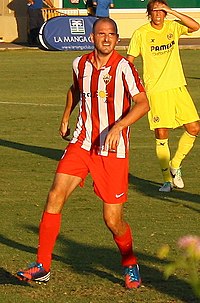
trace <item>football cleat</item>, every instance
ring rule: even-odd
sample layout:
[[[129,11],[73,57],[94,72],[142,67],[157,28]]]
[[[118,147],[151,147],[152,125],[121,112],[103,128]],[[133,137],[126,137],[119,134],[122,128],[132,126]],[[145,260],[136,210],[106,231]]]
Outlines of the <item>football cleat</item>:
[[[159,189],[160,192],[171,192],[173,188],[173,184],[170,182],[164,182],[164,183]]]
[[[28,269],[19,271],[17,273],[17,277],[21,280],[29,282],[30,281],[35,281],[40,283],[41,282],[46,283],[49,281],[50,277],[50,271],[47,272],[43,267],[44,266],[40,263],[38,263],[34,262],[29,265]]]
[[[137,263],[136,265],[132,265],[130,266],[124,267],[125,285],[125,288],[130,289],[135,289],[140,287],[141,285],[141,280],[139,271],[139,267]]]
[[[184,188],[184,183],[182,177],[181,170],[180,168],[176,169],[172,168],[170,164],[170,172],[172,177],[173,183],[174,186],[181,189],[182,188]]]

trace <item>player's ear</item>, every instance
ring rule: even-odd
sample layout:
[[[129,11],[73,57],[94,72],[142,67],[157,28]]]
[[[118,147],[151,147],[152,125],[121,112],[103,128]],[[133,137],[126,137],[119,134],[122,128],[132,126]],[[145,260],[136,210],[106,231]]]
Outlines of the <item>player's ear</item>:
[[[94,34],[92,32],[90,35],[91,42],[94,43]]]

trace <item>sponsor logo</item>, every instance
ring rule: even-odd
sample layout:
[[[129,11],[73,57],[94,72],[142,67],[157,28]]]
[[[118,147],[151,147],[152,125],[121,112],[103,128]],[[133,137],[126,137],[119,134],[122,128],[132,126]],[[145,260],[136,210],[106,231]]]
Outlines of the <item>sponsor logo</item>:
[[[83,92],[82,95],[84,98],[91,98],[92,96],[93,95],[89,92]]]
[[[58,36],[54,36],[54,42],[57,43],[84,43],[91,42],[91,41],[90,37],[82,36],[62,36],[64,37]]]
[[[165,45],[165,44],[163,45],[151,46],[151,52],[156,51],[156,52],[159,51],[157,52],[161,51],[165,51],[171,49],[175,43],[174,39],[171,43]]]
[[[160,121],[160,118],[158,116],[154,116],[153,118],[153,122],[156,123]]]
[[[70,30],[72,35],[85,35],[85,29],[84,20],[82,18],[79,18],[75,19],[69,19]]]
[[[105,102],[105,103],[112,102],[113,98],[112,94],[108,94],[108,92],[103,90],[100,90],[92,93],[90,92],[82,92],[82,97],[86,99],[89,98],[94,98],[94,100],[97,96],[98,100]],[[108,97],[110,98],[108,101]]]
[[[115,196],[117,199],[124,195],[124,191],[123,193],[117,194]]]
[[[101,91],[97,91],[97,96],[101,99],[105,99],[107,96],[108,95],[106,91],[99,90]]]

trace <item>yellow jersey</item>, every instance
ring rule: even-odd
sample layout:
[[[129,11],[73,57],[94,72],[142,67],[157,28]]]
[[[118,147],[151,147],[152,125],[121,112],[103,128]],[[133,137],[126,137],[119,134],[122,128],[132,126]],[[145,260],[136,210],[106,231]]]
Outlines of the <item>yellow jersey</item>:
[[[173,20],[165,20],[162,29],[158,30],[152,27],[150,23],[146,24],[142,26],[133,33],[128,49],[127,54],[136,57],[141,55],[143,59],[143,78],[146,90],[149,95],[156,92],[163,91],[173,88],[180,87],[186,85],[186,81],[184,75],[179,52],[178,41],[180,36],[184,34],[188,34],[188,28],[177,21]]]

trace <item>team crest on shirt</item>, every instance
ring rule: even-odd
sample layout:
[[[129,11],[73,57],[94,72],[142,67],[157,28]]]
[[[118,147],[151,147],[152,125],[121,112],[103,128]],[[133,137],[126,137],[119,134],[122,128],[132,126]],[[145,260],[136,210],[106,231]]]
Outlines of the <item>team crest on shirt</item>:
[[[112,76],[108,75],[110,74],[105,74],[103,77],[104,83],[107,85],[110,83]]]
[[[167,37],[170,41],[173,37],[173,34],[171,33],[167,35]]]

